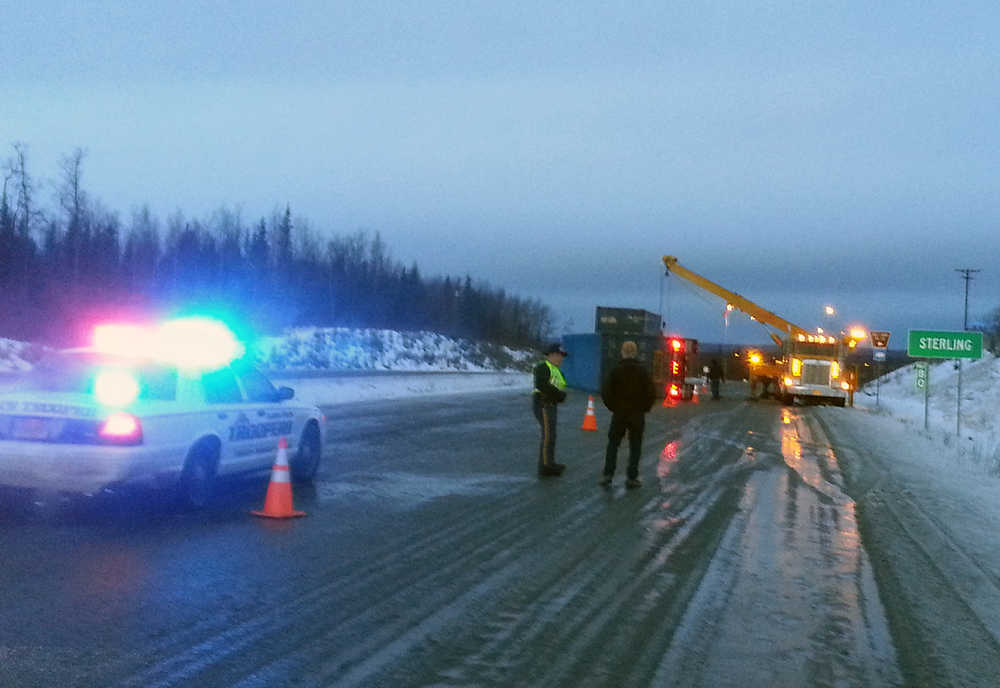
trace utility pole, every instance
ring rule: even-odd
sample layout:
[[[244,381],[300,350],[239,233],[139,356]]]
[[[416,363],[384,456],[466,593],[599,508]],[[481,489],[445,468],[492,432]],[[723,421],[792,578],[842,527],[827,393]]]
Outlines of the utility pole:
[[[963,330],[968,330],[968,308],[969,286],[970,281],[973,279],[972,274],[980,272],[980,269],[975,269],[964,268],[954,270],[963,274],[963,278],[965,281],[965,294],[964,307]]]
[[[979,269],[962,268],[955,271],[962,273],[962,277],[965,281],[965,294],[963,324],[963,331],[968,331],[968,304],[969,288],[970,282],[973,278],[972,274],[982,271]],[[959,358],[959,367],[957,393],[956,441],[960,443],[961,427],[961,409],[962,379],[963,361]]]

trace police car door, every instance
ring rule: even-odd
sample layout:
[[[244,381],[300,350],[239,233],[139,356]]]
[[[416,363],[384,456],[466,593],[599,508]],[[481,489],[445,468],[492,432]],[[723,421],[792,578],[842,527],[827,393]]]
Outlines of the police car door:
[[[202,375],[202,383],[205,400],[214,416],[215,422],[221,441],[219,473],[227,473],[250,469],[256,466],[258,459],[255,455],[256,445],[251,430],[253,411],[249,408],[235,374],[231,368],[225,367]]]
[[[286,437],[291,451],[295,449],[296,438],[293,434],[294,412],[280,403],[278,392],[271,382],[260,371],[248,366],[236,366],[235,371],[244,393],[251,418],[251,434],[255,440],[252,451],[261,467],[268,467],[274,464],[279,438]]]

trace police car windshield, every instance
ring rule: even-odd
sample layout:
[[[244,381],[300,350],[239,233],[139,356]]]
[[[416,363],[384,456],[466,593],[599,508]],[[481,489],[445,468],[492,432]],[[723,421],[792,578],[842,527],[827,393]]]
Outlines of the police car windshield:
[[[21,390],[66,393],[93,394],[96,378],[101,371],[111,369],[124,370],[134,377],[139,389],[139,399],[172,401],[176,398],[177,378],[176,369],[156,363],[113,357],[92,352],[62,352],[42,359],[20,382],[18,386]]]

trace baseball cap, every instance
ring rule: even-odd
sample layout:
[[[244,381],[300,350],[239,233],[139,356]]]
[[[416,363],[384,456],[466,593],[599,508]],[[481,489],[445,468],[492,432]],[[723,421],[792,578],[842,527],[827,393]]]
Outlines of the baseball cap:
[[[559,353],[565,356],[569,355],[567,351],[564,349],[560,343],[556,342],[551,344],[547,346],[544,352],[546,356],[547,355],[557,353]]]

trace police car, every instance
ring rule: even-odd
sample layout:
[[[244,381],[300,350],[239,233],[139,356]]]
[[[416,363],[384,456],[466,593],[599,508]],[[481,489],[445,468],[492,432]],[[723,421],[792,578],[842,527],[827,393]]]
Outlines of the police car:
[[[280,438],[287,439],[292,478],[308,482],[316,474],[323,451],[324,418],[317,407],[295,401],[292,388],[274,386],[262,373],[240,357],[243,348],[220,322],[197,318],[173,320],[155,328],[115,325],[96,327],[92,346],[61,351],[39,362],[33,370],[0,397],[0,485],[94,495],[105,488],[137,482],[175,489],[184,504],[197,507],[208,502],[215,477],[271,468]]]

